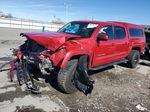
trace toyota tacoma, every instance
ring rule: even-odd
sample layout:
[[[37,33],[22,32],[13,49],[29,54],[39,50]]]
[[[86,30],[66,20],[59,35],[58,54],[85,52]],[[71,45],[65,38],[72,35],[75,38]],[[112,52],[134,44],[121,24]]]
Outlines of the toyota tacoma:
[[[13,73],[14,65],[17,70],[17,77],[20,85],[25,83],[29,89],[30,89],[34,92],[38,92],[38,87],[35,85],[33,76],[36,76],[36,71],[40,71],[42,75],[43,74],[51,75],[54,72],[57,76],[57,81],[59,88],[63,91],[67,93],[72,93],[78,90],[82,91],[83,93],[88,94],[92,92],[94,81],[88,74],[88,70],[96,70],[100,69],[117,64],[126,63],[128,67],[135,68],[139,62],[140,55],[144,50],[146,44],[145,35],[142,26],[128,23],[120,22],[115,22],[85,21],[72,21],[65,25],[56,32],[29,33],[21,33],[20,35],[27,39],[24,44],[20,46],[16,55],[17,57],[11,64],[12,67],[11,72],[11,76]]]

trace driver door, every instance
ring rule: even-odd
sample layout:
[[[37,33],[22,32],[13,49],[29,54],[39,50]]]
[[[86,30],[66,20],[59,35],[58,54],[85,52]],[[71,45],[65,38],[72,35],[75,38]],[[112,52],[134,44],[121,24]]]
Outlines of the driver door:
[[[100,66],[101,65],[110,63],[114,61],[113,58],[114,60],[115,47],[113,43],[114,40],[112,39],[114,38],[113,31],[113,26],[109,25],[105,25],[107,26],[104,26],[100,29],[99,34],[104,34],[108,35],[108,40],[103,41],[105,40],[103,40],[97,41],[97,45],[94,50],[94,55],[92,67]]]

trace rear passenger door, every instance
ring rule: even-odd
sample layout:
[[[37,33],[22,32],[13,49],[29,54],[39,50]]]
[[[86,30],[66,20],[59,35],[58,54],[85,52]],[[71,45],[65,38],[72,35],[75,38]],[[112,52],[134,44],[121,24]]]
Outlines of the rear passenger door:
[[[114,57],[115,60],[123,59],[128,53],[128,45],[129,47],[128,40],[128,36],[126,32],[126,29],[122,26],[114,26],[114,37],[113,46],[115,46],[114,52],[115,52],[113,57]]]

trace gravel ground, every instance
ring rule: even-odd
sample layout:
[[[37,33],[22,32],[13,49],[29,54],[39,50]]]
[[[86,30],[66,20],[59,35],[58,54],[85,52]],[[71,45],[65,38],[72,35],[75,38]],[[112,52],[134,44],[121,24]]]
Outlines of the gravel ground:
[[[91,71],[89,72],[91,76],[95,81],[94,88],[92,94],[86,96],[82,93],[78,91],[78,92],[71,94],[66,94],[61,92],[58,88],[56,84],[56,77],[51,74],[50,76],[46,76],[35,83],[43,88],[41,88],[42,94],[32,94],[24,90],[24,86],[20,87],[16,79],[12,82],[10,82],[9,71],[0,72],[0,112],[150,112],[150,62],[145,60],[141,60],[141,62],[136,69],[132,69],[124,67],[124,65],[116,65],[113,67],[97,71]],[[8,38],[7,40],[3,38],[0,42],[0,69],[9,68],[9,62],[13,59],[12,54],[10,48],[15,48],[23,42],[23,40],[17,40]]]

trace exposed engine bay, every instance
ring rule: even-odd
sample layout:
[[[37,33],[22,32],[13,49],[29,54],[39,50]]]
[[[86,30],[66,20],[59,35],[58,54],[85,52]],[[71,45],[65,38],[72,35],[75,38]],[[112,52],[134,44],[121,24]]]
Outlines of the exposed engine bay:
[[[47,74],[52,70],[55,68],[52,66],[52,62],[50,60],[48,56],[41,54],[45,52],[47,53],[51,53],[50,54],[53,52],[49,50],[40,45],[34,41],[30,39],[28,39],[24,44],[20,46],[20,50],[25,58],[26,58],[27,61],[28,59],[28,64],[33,65],[40,70],[41,70],[41,71],[44,75],[45,73]]]

